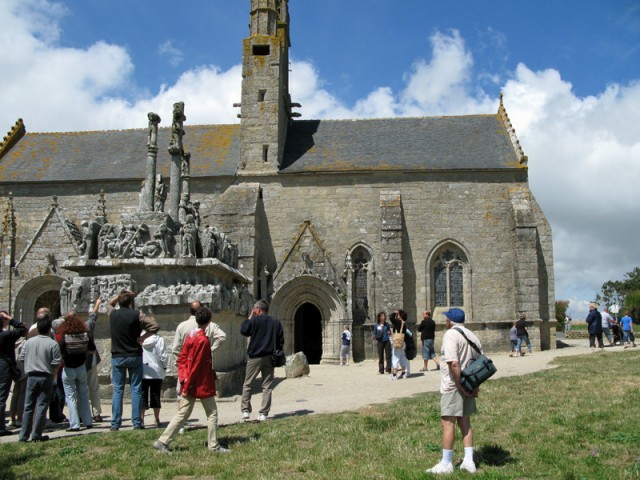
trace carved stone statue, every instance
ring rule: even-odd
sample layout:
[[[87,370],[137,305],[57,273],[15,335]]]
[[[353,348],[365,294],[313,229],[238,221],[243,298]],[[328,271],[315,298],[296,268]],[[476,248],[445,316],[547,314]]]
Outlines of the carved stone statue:
[[[180,231],[181,235],[181,257],[191,258],[196,257],[196,238],[198,233],[192,214],[187,215],[185,223]]]
[[[60,306],[62,315],[69,311],[70,302],[71,296],[71,286],[69,281],[65,280],[62,283],[59,294],[60,294]]]
[[[184,114],[184,102],[178,102],[174,104],[171,132],[171,140],[170,145],[168,148],[170,154],[175,155],[180,155],[183,151],[182,137],[185,133],[183,126],[183,122],[187,120]]]
[[[155,212],[163,212],[164,210],[165,203],[167,196],[167,185],[163,179],[162,174],[158,174],[156,178],[155,197]]]
[[[206,225],[203,234],[202,242],[203,250],[203,258],[215,258],[217,254],[217,241],[218,233],[216,228],[208,225]]]

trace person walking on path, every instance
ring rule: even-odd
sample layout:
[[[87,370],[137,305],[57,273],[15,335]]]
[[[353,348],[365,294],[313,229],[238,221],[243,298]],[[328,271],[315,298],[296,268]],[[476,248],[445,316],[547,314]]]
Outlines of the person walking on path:
[[[379,374],[391,373],[392,355],[392,346],[390,341],[391,325],[386,320],[386,313],[382,311],[377,314],[377,320],[373,332],[373,338],[376,340],[378,357],[378,366]],[[385,359],[386,361],[386,368],[385,365]]]
[[[10,435],[11,433],[6,428],[5,418],[6,412],[6,404],[10,390],[12,381],[14,381],[14,391],[20,376],[15,356],[16,342],[27,334],[27,328],[23,323],[11,317],[8,312],[4,310],[0,312],[0,436]],[[8,329],[10,325],[13,329]],[[16,391],[13,396],[17,396]]]
[[[145,339],[158,331],[158,326],[154,318],[146,317],[133,307],[135,294],[131,291],[125,290],[111,300],[109,305],[114,308],[110,313],[112,380],[113,385],[112,406],[111,431],[118,431],[122,422],[123,400],[127,371],[130,380],[132,419],[133,429],[142,429],[141,409],[142,403],[142,383],[143,369],[141,344]],[[141,335],[144,330],[145,334]]]
[[[604,351],[604,347],[602,337],[602,317],[599,311],[597,310],[598,306],[596,303],[590,303],[589,307],[590,311],[586,319],[586,323],[588,324],[589,340],[590,348],[593,353],[595,349],[596,338],[598,343],[598,348]]]
[[[622,327],[624,348],[628,348],[629,344],[631,344],[636,347],[635,339],[633,329],[633,321],[629,314],[629,311],[625,311],[625,316],[622,317],[620,321]]]
[[[412,334],[408,328],[406,323],[407,315],[403,310],[398,310],[391,315],[393,350],[391,379],[396,380],[410,377],[410,364],[406,354],[406,347]],[[401,370],[402,374],[398,374]]]
[[[433,360],[436,365],[436,370],[440,370],[440,364],[437,357],[435,349],[435,337],[436,325],[434,320],[432,319],[430,310],[425,310],[423,313],[423,320],[417,328],[421,335],[422,347],[423,367],[420,371],[428,372],[428,361]]]
[[[347,324],[343,326],[343,331],[341,335],[340,363],[340,366],[344,365],[349,366],[350,349],[351,341],[352,336]]]
[[[36,321],[38,334],[27,340],[19,356],[19,361],[23,362],[27,379],[27,384],[25,398],[25,406],[19,438],[19,442],[27,442],[30,436],[33,442],[49,440],[49,436],[43,435],[46,422],[46,413],[49,405],[55,378],[62,359],[59,345],[50,335],[52,321],[48,311],[36,315]]]
[[[520,356],[524,356],[524,354],[521,350],[523,341],[526,343],[529,355],[533,355],[532,350],[531,344],[526,327],[526,314],[522,311],[519,316],[519,320],[516,322],[517,338],[516,353],[516,357]]]
[[[512,357],[517,355],[517,348],[518,338],[517,331],[516,322],[513,322],[512,328],[510,330],[510,346],[509,357]]]
[[[217,431],[218,413],[215,399],[216,391],[216,375],[212,365],[212,356],[209,339],[207,337],[205,330],[211,319],[211,312],[205,307],[201,307],[194,313],[198,328],[187,335],[178,358],[178,377],[181,387],[180,394],[179,409],[159,439],[152,444],[154,448],[164,453],[168,453],[170,445],[189,418],[193,410],[196,399],[200,400],[207,416],[208,434],[207,446],[210,451],[221,453],[227,453],[231,451],[219,445],[217,438]]]
[[[425,472],[435,474],[449,474],[454,472],[453,460],[453,452],[456,424],[459,428],[462,436],[464,451],[464,458],[459,469],[472,473],[476,473],[476,466],[474,460],[473,433],[471,425],[470,416],[476,412],[476,398],[478,394],[478,389],[471,392],[464,389],[460,383],[461,373],[474,359],[476,353],[462,333],[482,351],[482,346],[477,336],[464,326],[465,316],[464,311],[458,308],[453,308],[444,313],[446,320],[446,331],[443,337],[441,353],[441,383],[440,387],[441,399],[440,405],[441,413],[441,425],[443,433],[443,443],[442,457],[439,463]]]
[[[243,420],[248,421],[252,412],[251,399],[251,390],[254,379],[260,374],[262,378],[262,403],[259,412],[258,420],[263,421],[267,419],[271,407],[272,395],[272,388],[274,377],[274,368],[271,361],[271,356],[275,350],[282,350],[284,346],[284,334],[282,326],[279,320],[268,315],[268,303],[263,300],[257,300],[248,319],[244,321],[240,328],[241,334],[250,338],[247,350],[248,357],[244,384],[242,393],[241,408]]]

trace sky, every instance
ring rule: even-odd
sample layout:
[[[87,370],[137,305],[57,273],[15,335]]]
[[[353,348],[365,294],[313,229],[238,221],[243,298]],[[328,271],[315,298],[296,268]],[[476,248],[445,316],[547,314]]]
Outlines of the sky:
[[[529,186],[553,228],[556,299],[569,300],[573,319],[583,318],[604,281],[620,279],[640,264],[640,193],[640,3],[636,0],[495,0],[491,2],[415,0],[290,0],[291,34],[290,92],[304,119],[322,119],[481,114],[497,113],[500,92],[504,93],[504,104],[529,162]],[[165,0],[0,0],[0,132],[8,132],[18,118],[23,118],[28,132],[124,129],[147,127],[146,112],[153,111],[168,119],[174,102],[184,101],[188,124],[236,123],[238,110],[231,105],[240,101],[242,39],[248,35],[250,0],[191,0],[182,4]]]

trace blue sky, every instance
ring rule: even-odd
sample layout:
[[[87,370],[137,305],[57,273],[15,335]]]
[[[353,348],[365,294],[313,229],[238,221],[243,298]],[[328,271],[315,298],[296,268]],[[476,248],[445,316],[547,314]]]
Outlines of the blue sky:
[[[302,118],[348,118],[495,113],[500,90],[529,162],[531,188],[553,226],[557,299],[570,299],[574,317],[583,317],[588,303],[606,280],[619,278],[640,264],[636,238],[640,234],[638,186],[640,173],[640,3],[626,0],[447,2],[417,0],[290,0],[291,26],[291,88],[293,100],[301,103]],[[237,122],[232,104],[240,99],[241,40],[248,34],[249,0],[194,0],[180,4],[163,0],[58,0],[0,0],[0,131],[8,131],[18,117],[23,117],[29,132],[144,128],[148,110],[168,118],[174,101],[185,100],[188,124]]]

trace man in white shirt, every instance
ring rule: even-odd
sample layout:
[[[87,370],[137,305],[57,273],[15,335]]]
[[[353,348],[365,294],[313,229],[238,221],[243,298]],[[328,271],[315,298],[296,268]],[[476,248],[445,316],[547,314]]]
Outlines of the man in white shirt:
[[[613,317],[609,313],[607,308],[605,308],[601,314],[602,320],[602,327],[603,333],[606,337],[608,341],[610,346],[614,346],[613,337],[611,331],[611,326],[613,325],[614,321]]]
[[[458,308],[453,308],[444,313],[446,320],[446,331],[442,339],[440,371],[441,375],[441,424],[443,432],[443,449],[441,461],[426,472],[440,475],[453,473],[454,469],[452,460],[455,437],[455,429],[457,424],[462,435],[465,454],[464,459],[460,465],[460,469],[472,473],[476,473],[476,468],[473,458],[473,434],[470,420],[470,416],[477,411],[475,399],[479,393],[477,389],[471,392],[467,391],[460,383],[461,371],[469,365],[478,355],[471,346],[464,335],[482,351],[482,346],[477,336],[463,325],[465,320],[465,312]]]
[[[172,349],[173,360],[175,364],[179,355],[187,335],[198,328],[194,313],[203,305],[198,301],[193,301],[190,305],[190,317],[186,320],[180,323],[176,329],[173,342]],[[210,342],[212,354],[226,339],[226,333],[215,323],[212,320],[207,326],[205,332]]]

